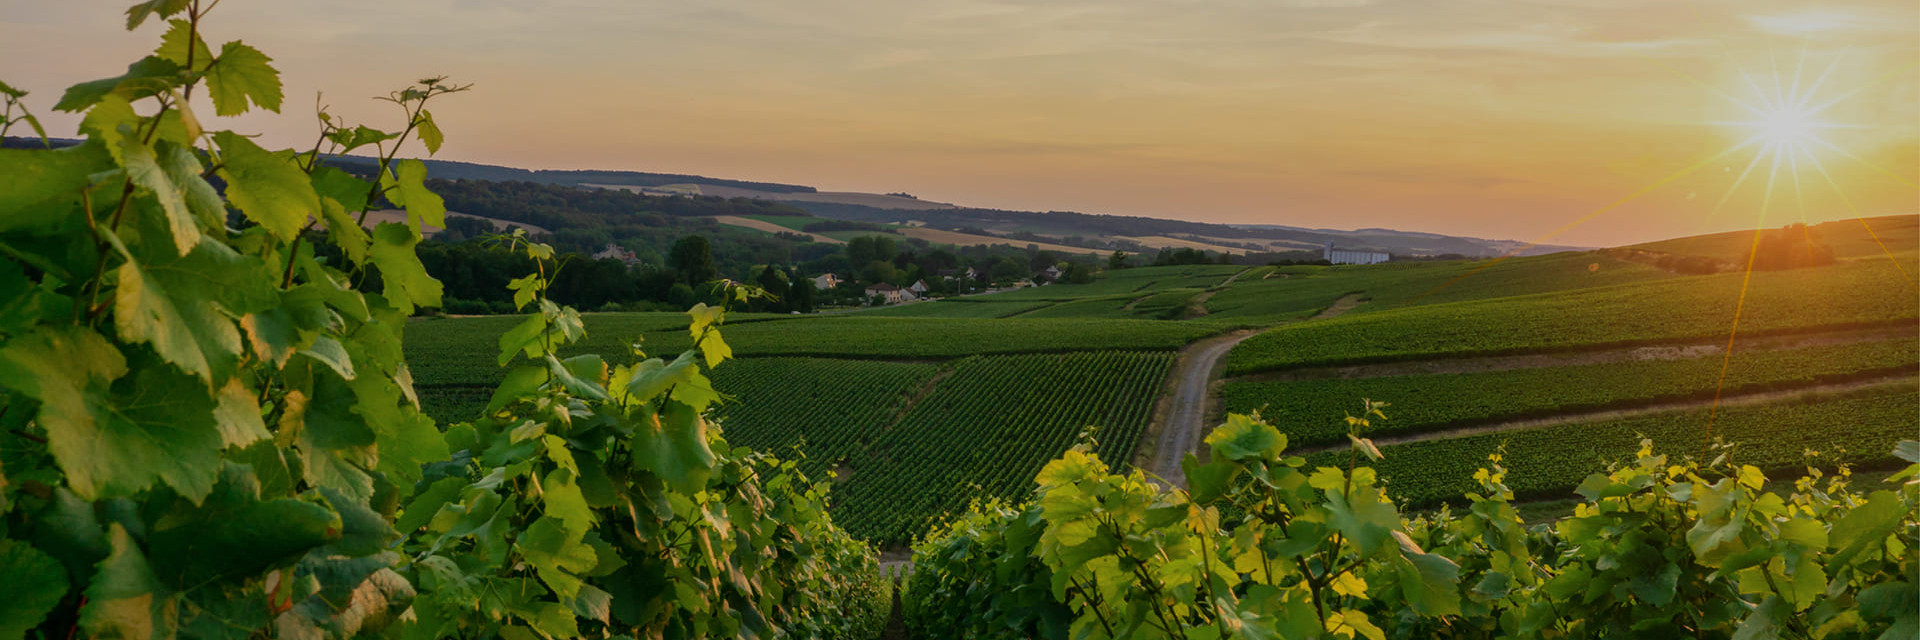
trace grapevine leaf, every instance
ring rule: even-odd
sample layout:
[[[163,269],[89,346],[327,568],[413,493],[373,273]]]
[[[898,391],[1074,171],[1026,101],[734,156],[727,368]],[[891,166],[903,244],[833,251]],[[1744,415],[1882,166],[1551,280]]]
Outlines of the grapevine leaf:
[[[80,610],[79,624],[90,638],[121,638],[131,640],[172,637],[175,603],[156,578],[138,545],[122,524],[116,522],[109,525],[110,555],[99,564],[93,581],[86,591],[86,603]]]
[[[1426,553],[1408,536],[1400,531],[1393,531],[1392,535],[1401,548],[1403,560],[1395,566],[1402,588],[1402,593],[1408,605],[1417,613],[1427,616],[1459,615],[1461,611],[1460,595],[1456,587],[1460,580],[1459,567],[1454,561],[1436,553]]]
[[[1835,550],[1829,561],[1829,572],[1837,573],[1858,554],[1880,543],[1899,529],[1903,518],[1910,515],[1895,492],[1883,490],[1871,493],[1864,503],[1856,507],[1832,525],[1829,536],[1831,545]]]
[[[716,458],[707,443],[706,423],[694,408],[679,402],[669,401],[659,414],[646,417],[635,431],[632,441],[632,458],[635,468],[653,473],[678,490],[690,494],[704,487]]]
[[[220,56],[206,71],[206,81],[217,114],[221,116],[235,116],[246,112],[249,99],[257,107],[278,113],[282,99],[282,89],[278,71],[269,64],[272,59],[252,47],[236,41],[224,44]]]
[[[226,219],[225,203],[217,190],[202,177],[203,167],[191,148],[171,143],[159,145],[159,162],[168,179],[178,191],[186,207],[201,229],[223,230]]]
[[[201,239],[198,225],[183,193],[177,188],[169,173],[160,167],[158,153],[171,153],[146,146],[133,137],[121,138],[121,160],[132,183],[155,198],[165,216],[168,229],[181,256],[187,254]],[[162,142],[161,147],[172,147],[171,143]]]
[[[191,57],[192,67],[190,71],[197,72],[205,70],[214,60],[211,52],[204,40],[194,33],[191,23],[186,20],[176,19],[169,21],[169,29],[162,37],[162,45],[154,52],[156,56],[186,68]]]
[[[131,31],[139,27],[150,14],[163,19],[187,9],[190,4],[189,0],[147,0],[133,5],[126,10],[127,22],[127,29]]]
[[[335,534],[330,537],[329,552],[350,557],[360,557],[376,554],[390,545],[401,536],[381,514],[373,510],[363,501],[353,499],[332,488],[321,488],[321,494],[337,515],[334,520]]]
[[[593,548],[581,542],[584,531],[568,528],[559,518],[548,516],[535,521],[519,537],[515,547],[530,566],[534,567],[540,579],[565,600],[575,597],[583,583],[579,575],[592,570],[597,562]]]
[[[1231,487],[1231,482],[1240,470],[1239,466],[1226,461],[1201,464],[1193,453],[1188,453],[1182,461],[1183,470],[1192,497],[1195,502],[1205,504],[1224,496]]]
[[[301,350],[300,354],[326,365],[343,379],[351,381],[355,379],[355,371],[352,359],[343,345],[336,339],[325,336],[319,336],[314,339],[312,344],[307,349]]]
[[[1897,442],[1892,454],[1897,458],[1906,462],[1916,464],[1920,464],[1920,441],[1907,440]]]
[[[45,331],[16,339],[0,350],[0,384],[42,401],[38,419],[48,432],[49,446],[75,492],[87,499],[134,494],[159,479],[195,501],[210,492],[223,439],[212,421],[214,403],[206,389],[188,378],[153,367],[142,368],[135,376],[123,377],[127,366],[121,355],[98,334],[78,329],[61,332]]]
[[[382,223],[376,226],[372,235],[373,242],[370,252],[371,261],[379,268],[386,297],[404,312],[411,313],[414,307],[440,307],[443,285],[428,274],[414,250],[421,237],[407,226],[395,223]]]
[[[548,379],[548,370],[540,367],[527,366],[516,368],[508,372],[502,382],[495,389],[484,412],[487,415],[491,415],[518,400],[534,396]]]
[[[430,156],[436,154],[444,140],[444,134],[435,122],[430,112],[422,109],[419,116],[418,129],[420,139],[426,147]]]
[[[581,398],[604,402],[611,399],[600,382],[606,379],[606,366],[603,360],[596,355],[588,355],[578,356],[562,361],[549,354],[546,358],[549,371],[555,380],[570,393]]]
[[[126,73],[120,76],[81,83],[70,86],[53,108],[57,111],[76,113],[86,110],[110,95],[119,97],[129,102],[165,92],[177,85],[181,75],[181,69],[179,65],[156,56],[149,56],[130,65]]]
[[[315,168],[311,176],[314,189],[321,196],[335,200],[346,213],[358,212],[365,209],[372,189],[371,184],[346,172],[327,165],[320,165]]]
[[[424,181],[427,175],[427,168],[421,161],[414,159],[400,160],[396,168],[398,201],[403,202],[408,215],[408,224],[417,235],[424,232],[423,225],[444,229],[446,212],[443,200],[425,186]]]
[[[1244,414],[1230,414],[1226,423],[1216,429],[1206,437],[1205,442],[1211,446],[1214,460],[1243,460],[1277,456],[1286,448],[1287,438],[1269,423],[1257,422]]]
[[[157,528],[147,537],[155,576],[177,590],[198,586],[212,581],[252,577],[276,565],[293,562],[308,552],[340,537],[341,518],[332,511],[315,503],[293,499],[260,500],[258,485],[246,466],[230,465],[202,508],[183,518],[171,519],[164,528]]]
[[[1790,608],[1784,600],[1777,596],[1769,596],[1746,617],[1732,636],[1733,640],[1768,640],[1779,638],[1781,629],[1778,620],[1790,614]]]
[[[289,159],[267,151],[246,138],[223,130],[213,136],[222,153],[222,167],[219,174],[227,181],[227,197],[242,213],[284,241],[290,241],[306,223],[307,217],[319,211],[319,200],[310,181]]]
[[[593,516],[577,483],[577,474],[564,468],[551,471],[541,481],[544,515],[558,519],[567,526],[570,531],[589,531],[593,525]],[[565,451],[565,442],[556,436],[546,435],[549,451]]]
[[[74,147],[56,150],[34,149],[0,149],[0,232],[26,228],[51,228],[76,218],[71,213],[78,209],[78,197],[91,183],[90,175],[110,167],[111,159],[101,144],[90,142]]]
[[[10,638],[31,637],[28,632],[38,625],[54,608],[66,593],[69,584],[67,572],[58,561],[23,541],[0,537],[0,574],[12,585],[7,598],[0,598],[0,637]]]
[[[366,230],[358,224],[341,204],[329,197],[321,199],[321,208],[330,239],[338,246],[355,265],[363,265],[369,257],[371,239]]]
[[[115,325],[124,340],[149,343],[165,359],[213,385],[232,374],[244,346],[234,316],[270,308],[278,299],[272,284],[259,275],[266,267],[258,258],[238,254],[224,244],[215,242],[198,244],[191,253],[179,258],[166,257],[145,266],[131,254],[118,270],[119,286],[115,292]]]
[[[224,448],[244,448],[257,441],[271,438],[261,414],[261,407],[252,390],[238,378],[233,378],[220,390],[214,415]]]
[[[1372,556],[1401,524],[1397,511],[1392,503],[1381,500],[1377,490],[1367,489],[1356,491],[1351,501],[1347,494],[1335,489],[1325,490],[1327,498],[1326,507],[1330,514],[1328,522],[1355,544],[1362,556]]]

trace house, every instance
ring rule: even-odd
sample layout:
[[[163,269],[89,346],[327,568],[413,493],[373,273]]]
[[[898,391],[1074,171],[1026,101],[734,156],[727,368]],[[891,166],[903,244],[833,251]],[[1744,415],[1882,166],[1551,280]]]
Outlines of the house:
[[[591,254],[595,260],[606,259],[618,259],[630,266],[637,266],[640,262],[635,253],[629,250],[609,242],[601,251]]]
[[[936,275],[945,280],[950,282],[958,280],[981,280],[981,274],[974,269],[969,267],[962,269],[942,269],[937,271]]]
[[[883,299],[883,304],[895,304],[903,301],[903,295],[906,291],[891,284],[883,282],[868,286],[863,292],[869,299],[877,297]]]
[[[829,290],[837,287],[840,281],[836,274],[830,273],[826,273],[810,279],[816,290]]]
[[[1043,284],[1056,282],[1060,280],[1065,273],[1055,265],[1049,265],[1047,268],[1035,274],[1034,282]]]
[[[924,280],[917,280],[906,289],[917,296],[923,296],[929,289]]]
[[[1335,250],[1333,243],[1329,242],[1325,246],[1324,259],[1333,264],[1351,264],[1366,265],[1382,263],[1389,261],[1390,254],[1378,252]]]

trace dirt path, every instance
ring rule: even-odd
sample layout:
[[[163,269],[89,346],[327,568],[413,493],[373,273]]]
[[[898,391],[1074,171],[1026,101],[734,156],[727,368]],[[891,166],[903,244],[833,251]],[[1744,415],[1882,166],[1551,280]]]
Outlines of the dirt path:
[[[1416,442],[1464,437],[1493,433],[1537,429],[1571,424],[1628,419],[1658,414],[1710,408],[1714,402],[1710,399],[1668,402],[1618,409],[1580,412],[1395,436],[1373,437],[1374,444],[1382,447]],[[1839,395],[1914,383],[1915,377],[1907,373],[1852,382],[1815,385],[1789,389],[1765,391],[1723,396],[1718,402],[1721,409],[1774,403],[1808,398]],[[1347,448],[1346,443],[1327,446],[1301,449],[1297,453],[1304,455],[1323,451]]]
[[[1431,374],[1459,374],[1642,361],[1682,360],[1724,353],[1725,341],[1714,341],[1653,346],[1604,348],[1588,351],[1491,356],[1440,358],[1426,360],[1308,368],[1236,377],[1235,381],[1287,381],[1313,379],[1346,378],[1350,379]],[[1833,345],[1913,337],[1912,328],[1891,328],[1806,335],[1791,335],[1743,339],[1735,351],[1774,350]]]
[[[1339,316],[1353,309],[1363,302],[1365,296],[1361,293],[1349,293],[1338,298],[1328,307],[1312,317],[1312,319],[1325,319]]]
[[[1240,331],[1194,343],[1185,349],[1175,364],[1171,378],[1174,386],[1173,392],[1167,396],[1167,404],[1160,413],[1161,418],[1150,432],[1147,440],[1153,447],[1145,469],[1174,486],[1184,486],[1184,476],[1180,467],[1185,454],[1197,448],[1206,427],[1211,384],[1224,356],[1236,345],[1258,333],[1254,331]]]

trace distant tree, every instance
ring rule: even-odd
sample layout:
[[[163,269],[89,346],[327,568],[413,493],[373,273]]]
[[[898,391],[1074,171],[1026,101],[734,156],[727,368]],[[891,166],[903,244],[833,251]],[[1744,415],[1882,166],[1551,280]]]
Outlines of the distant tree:
[[[1218,263],[1222,265],[1234,265],[1231,254],[1223,252],[1218,257]]]
[[[1108,257],[1107,266],[1107,270],[1120,270],[1128,267],[1127,260],[1129,256],[1124,251],[1116,250]]]
[[[1767,233],[1760,238],[1751,260],[1754,269],[1775,270],[1800,268],[1833,264],[1836,260],[1832,247],[1821,242],[1821,237],[1803,223],[1796,223],[1779,230]]]
[[[1082,262],[1074,262],[1069,265],[1064,276],[1065,283],[1074,284],[1087,284],[1092,282],[1094,278],[1094,273],[1093,268]]]
[[[1053,266],[1058,262],[1058,258],[1053,252],[1043,250],[1037,252],[1032,255],[1029,261],[1029,268],[1036,272],[1045,270],[1048,266]]]
[[[791,311],[797,311],[803,313],[811,313],[814,309],[813,305],[814,291],[813,283],[808,278],[798,277],[797,273],[790,280],[789,294],[787,298],[787,308]]]
[[[1003,258],[992,266],[989,271],[989,276],[992,282],[1003,284],[1011,283],[1031,277],[1032,272],[1026,266],[1012,258]]]
[[[670,252],[669,259],[670,266],[678,273],[681,282],[690,286],[716,279],[718,271],[715,265],[710,243],[703,235],[691,235],[682,238],[675,243]]]
[[[783,311],[788,310],[787,293],[790,288],[785,274],[769,263],[761,272],[757,278],[757,283],[773,298],[759,300],[761,308],[766,311]]]
[[[898,278],[899,272],[890,262],[873,260],[860,270],[860,281],[870,284],[875,284],[885,282],[892,282]]]
[[[677,282],[671,288],[668,295],[668,303],[678,309],[684,309],[691,308],[698,300],[694,289],[690,286],[683,282]]]
[[[894,240],[890,237],[874,235],[856,237],[848,241],[845,247],[845,252],[848,262],[854,265],[865,265],[877,261],[891,262],[897,255],[898,249]]]

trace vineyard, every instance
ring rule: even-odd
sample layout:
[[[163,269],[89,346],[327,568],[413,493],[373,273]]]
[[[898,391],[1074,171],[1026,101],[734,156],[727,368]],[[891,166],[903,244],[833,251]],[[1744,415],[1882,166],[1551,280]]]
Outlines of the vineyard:
[[[741,359],[726,369],[716,370],[712,378],[715,389],[732,397],[714,411],[730,443],[789,457],[804,456],[800,467],[811,476],[824,478],[837,465],[862,454],[896,417],[910,397],[935,377],[941,365],[922,363],[904,363],[804,358]]]
[[[860,537],[888,543],[907,543],[948,513],[961,511],[970,500],[984,495],[1021,499],[1032,477],[1045,462],[1074,444],[1091,425],[1100,450],[1118,459],[1128,459],[1147,424],[1173,358],[1170,352],[1112,352],[1047,355],[987,356],[955,362],[952,373],[886,431],[875,435],[864,456],[847,461],[849,477],[837,490],[836,520]]]
[[[1570,291],[1417,306],[1359,314],[1273,330],[1240,344],[1229,357],[1229,376],[1311,366],[1421,359],[1467,355],[1562,350],[1717,338],[1724,339],[1742,295],[1742,273],[1657,280]],[[1868,293],[1912,291],[1910,282],[1883,261],[1861,261],[1820,268],[1756,273],[1746,291],[1741,334],[1753,336],[1871,326],[1910,325],[1920,318],[1920,303],[1911,295]],[[1911,253],[1902,259],[1914,270]]]
[[[1643,438],[1666,444],[1663,448],[1674,456],[1691,455],[1709,459],[1708,410],[1696,410],[1632,419],[1567,425],[1416,442],[1380,447],[1385,459],[1371,463],[1381,476],[1389,494],[1410,504],[1430,506],[1442,500],[1457,500],[1475,489],[1473,473],[1488,455],[1503,450],[1505,463],[1512,471],[1508,485],[1522,497],[1565,497],[1590,474],[1605,471],[1607,464],[1632,454]],[[1814,464],[1830,467],[1834,464],[1883,465],[1894,462],[1888,453],[1897,441],[1915,436],[1914,412],[1920,398],[1913,383],[1850,395],[1752,407],[1722,408],[1712,421],[1711,436],[1734,444],[1729,457],[1733,462],[1775,471],[1793,471]],[[1347,452],[1310,455],[1311,465],[1344,465]]]
[[[1717,354],[1678,360],[1633,361],[1575,366],[1530,368],[1488,372],[1280,381],[1232,380],[1223,386],[1222,403],[1226,411],[1240,413],[1258,412],[1284,429],[1294,445],[1308,448],[1346,442],[1346,425],[1338,419],[1359,397],[1391,403],[1387,421],[1376,421],[1372,434],[1377,437],[1410,435],[1455,426],[1634,406],[1665,401],[1710,399],[1718,388],[1731,395],[1874,377],[1913,375],[1920,370],[1920,340],[1894,339],[1773,350],[1735,351],[1722,389],[1719,383],[1723,359]]]

